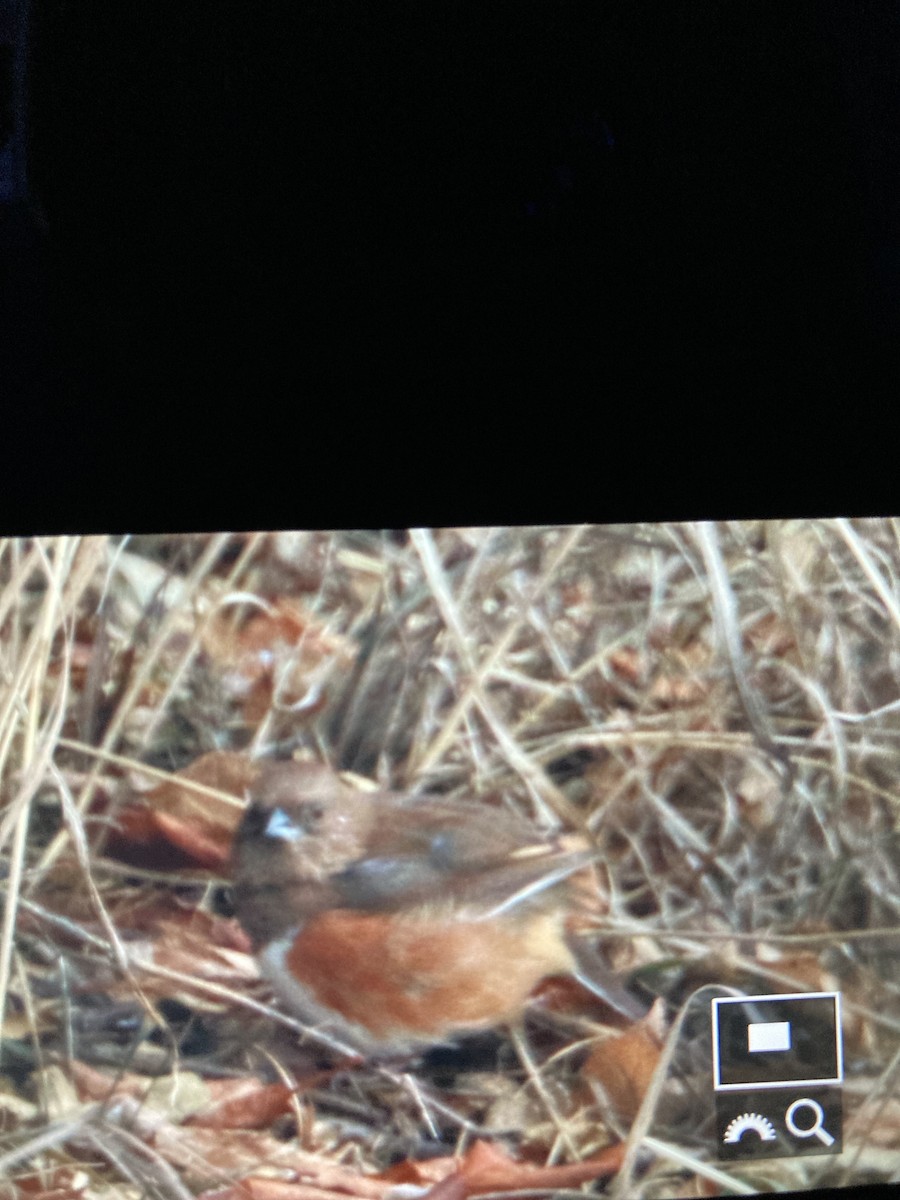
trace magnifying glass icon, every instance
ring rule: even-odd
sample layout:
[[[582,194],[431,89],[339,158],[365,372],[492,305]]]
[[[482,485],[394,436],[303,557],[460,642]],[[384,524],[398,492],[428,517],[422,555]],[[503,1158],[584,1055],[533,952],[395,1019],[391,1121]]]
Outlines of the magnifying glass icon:
[[[802,1098],[793,1102],[787,1110],[785,1116],[785,1122],[790,1133],[799,1138],[808,1138],[815,1135],[824,1145],[831,1147],[836,1139],[822,1127],[825,1115],[822,1106],[816,1101],[810,1098]],[[810,1109],[813,1115],[813,1124],[806,1128],[796,1125],[795,1116],[800,1109]]]

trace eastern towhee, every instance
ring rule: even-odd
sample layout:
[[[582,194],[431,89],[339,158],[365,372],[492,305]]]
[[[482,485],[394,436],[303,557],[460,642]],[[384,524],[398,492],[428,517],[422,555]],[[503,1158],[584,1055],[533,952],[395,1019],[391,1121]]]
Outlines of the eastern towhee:
[[[574,849],[539,835],[523,818],[489,805],[428,795],[413,796],[355,790],[327,767],[282,761],[262,766],[235,839],[233,858],[237,914],[278,997],[307,1023],[318,1025],[364,1053],[406,1051],[518,1017],[536,985],[547,976],[573,975],[622,1016],[639,1019],[647,1010],[615,980],[601,960],[571,929],[579,902],[575,879],[597,856],[582,840]]]

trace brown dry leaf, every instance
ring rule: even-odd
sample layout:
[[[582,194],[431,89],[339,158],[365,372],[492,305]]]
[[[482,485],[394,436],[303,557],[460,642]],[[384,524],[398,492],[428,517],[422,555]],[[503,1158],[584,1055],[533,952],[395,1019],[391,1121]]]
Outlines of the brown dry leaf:
[[[296,1183],[262,1177],[249,1176],[235,1186],[202,1193],[197,1200],[346,1200],[347,1196],[358,1197],[362,1200],[383,1200],[391,1188],[382,1185],[375,1190],[370,1186],[371,1182],[363,1177],[356,1178],[359,1186],[349,1190],[345,1188],[324,1188],[316,1184]]]
[[[751,760],[747,762],[734,790],[735,798],[740,816],[751,832],[761,833],[771,827],[780,799],[780,791],[778,781],[773,773]]]
[[[143,896],[139,893],[123,890],[120,898],[111,898],[107,903],[120,931],[127,933],[154,933],[164,929],[168,930],[179,929],[203,939],[212,946],[245,952],[249,950],[250,942],[236,919],[217,916],[178,898],[161,892]]]
[[[201,830],[196,822],[189,823],[163,812],[156,812],[151,815],[154,830],[161,835],[166,842],[184,852],[191,861],[198,866],[224,873],[228,865],[230,856],[229,847],[222,844],[221,831],[216,829],[214,836],[208,836]]]
[[[788,657],[796,662],[797,654],[796,640],[792,628],[784,618],[775,612],[768,612],[746,628],[743,633],[744,647],[758,655],[777,658]]]
[[[845,1147],[860,1140],[867,1145],[880,1146],[895,1150],[900,1142],[900,1099],[892,1098],[881,1098],[866,1103],[845,1121],[844,1132]]]
[[[392,1165],[378,1174],[377,1179],[393,1186],[405,1184],[422,1187],[438,1184],[459,1173],[459,1159],[453,1156],[425,1158],[420,1161],[406,1159]]]
[[[608,654],[607,659],[610,666],[618,676],[634,687],[642,684],[648,668],[647,656],[632,648],[622,647]]]
[[[505,1190],[547,1188],[573,1188],[592,1180],[611,1177],[620,1169],[624,1155],[624,1146],[619,1144],[608,1148],[596,1156],[581,1162],[544,1167],[517,1162],[496,1145],[482,1140],[478,1140],[473,1143],[459,1167],[460,1173],[467,1183],[469,1195]]]
[[[150,1077],[123,1070],[117,1070],[114,1075],[109,1075],[79,1060],[73,1059],[69,1064],[69,1072],[78,1094],[80,1100],[104,1103],[113,1097],[127,1095],[135,1097],[142,1096],[152,1081]]]
[[[209,932],[213,927],[237,926],[233,923],[198,912],[189,924],[175,921],[161,921],[143,944],[130,943],[132,962],[139,968],[144,964],[179,973],[185,977],[180,985],[149,972],[142,978],[142,987],[150,998],[177,998],[191,1007],[212,1011],[220,1011],[224,1002],[212,1000],[204,989],[191,987],[191,979],[211,983],[243,993],[259,976],[247,942],[245,950],[237,949],[232,944],[216,945]],[[129,993],[127,983],[122,985],[126,997]]]
[[[122,850],[132,845],[146,845],[156,840],[159,836],[153,811],[144,803],[129,803],[117,813],[106,847],[106,853],[114,857]],[[95,806],[91,816],[101,815]]]
[[[789,981],[772,980],[773,993],[798,991],[819,992],[841,992],[844,999],[841,1010],[841,1020],[845,1049],[854,1052],[872,1052],[873,1047],[868,1044],[872,1031],[871,1024],[866,1020],[865,1009],[872,1006],[877,984],[872,980],[873,990],[866,989],[864,985],[851,988],[823,966],[820,955],[812,951],[803,951],[786,954],[778,949],[762,944],[757,948],[756,959],[767,968],[775,968],[779,973],[789,977]],[[839,936],[825,926],[801,926],[796,932]]]
[[[123,815],[127,829],[129,820],[135,833],[142,825],[183,851],[199,865],[215,870],[222,869],[228,862],[233,837],[241,816],[241,805],[206,793],[201,793],[183,785],[194,783],[241,800],[257,773],[259,766],[240,753],[213,751],[200,757],[168,781],[159,785],[146,794],[139,805],[132,805]],[[147,816],[137,817],[135,810]]]
[[[437,1184],[426,1193],[424,1200],[466,1200],[470,1193],[469,1185],[461,1174],[455,1174]]]
[[[293,1186],[307,1186],[307,1195],[326,1196],[333,1195],[362,1197],[368,1200],[381,1200],[388,1188],[384,1183],[318,1155],[298,1149],[294,1143],[286,1143],[262,1132],[177,1126],[141,1109],[134,1101],[129,1101],[129,1129],[161,1154],[192,1188],[216,1188],[227,1177],[241,1182],[235,1185],[235,1195],[254,1196],[275,1195],[265,1187],[282,1181]],[[257,1175],[262,1164],[279,1179]]]
[[[773,981],[773,991],[791,992],[801,990],[816,992],[841,990],[834,976],[825,970],[818,955],[810,951],[795,952],[786,954],[777,949],[763,944],[758,947],[756,955],[757,961],[769,968],[774,968],[795,980],[798,986],[789,985]],[[828,930],[798,929],[797,932],[828,933]]]
[[[220,671],[225,691],[242,702],[245,719],[251,724],[257,724],[270,709],[277,685],[279,701],[285,705],[302,707],[305,714],[312,715],[323,706],[325,698],[320,686],[334,662],[349,668],[355,654],[348,640],[330,632],[297,602],[281,596],[267,605],[264,611],[254,611],[242,622],[236,622],[233,613],[223,608],[205,627],[202,644],[214,667]]]
[[[658,1001],[647,1016],[622,1033],[605,1039],[595,1046],[582,1068],[583,1076],[600,1084],[606,1096],[622,1120],[629,1121],[636,1115],[655,1073],[662,1050],[661,1022],[662,1010]]]
[[[668,669],[659,674],[648,691],[648,698],[664,707],[685,707],[702,703],[709,704],[713,685],[710,669],[712,650],[708,643],[700,638],[695,638],[683,647],[667,646],[663,660]]]
[[[620,1168],[624,1150],[620,1144],[610,1147],[593,1157],[577,1163],[543,1166],[515,1160],[493,1143],[481,1139],[474,1142],[461,1160],[456,1157],[437,1158],[424,1161],[398,1163],[377,1177],[395,1184],[433,1185],[427,1197],[472,1196],[485,1192],[576,1187],[586,1182],[611,1176]]]
[[[622,647],[608,654],[608,663],[617,676],[633,688],[645,690],[646,698],[655,704],[668,708],[689,706],[708,701],[711,687],[708,675],[711,653],[710,647],[699,639],[680,649],[666,645],[666,656],[663,662],[655,664],[648,654],[629,647]],[[655,670],[655,677],[650,682],[650,676]],[[659,666],[665,666],[665,670],[659,672]]]
[[[255,1077],[202,1080],[202,1092],[196,1091],[194,1095],[198,1102],[182,1108],[185,1116],[181,1124],[219,1129],[266,1129],[276,1118],[289,1111],[292,1089],[283,1083],[267,1084]],[[80,1099],[104,1103],[115,1097],[128,1096],[138,1099],[142,1103],[161,1108],[167,1118],[172,1119],[177,1107],[170,1101],[166,1088],[178,1088],[192,1073],[182,1071],[170,1077],[151,1077],[121,1070],[109,1075],[75,1059],[71,1064],[71,1075]],[[154,1097],[158,1097],[162,1104],[154,1103]]]
[[[22,1200],[26,1197],[30,1200],[78,1200],[91,1182],[89,1173],[79,1168],[68,1166],[61,1166],[54,1168],[45,1168],[32,1174],[24,1174],[9,1180],[0,1192],[0,1200]]]
[[[207,1084],[212,1102],[205,1108],[187,1118],[184,1124],[219,1129],[266,1129],[280,1116],[291,1109],[292,1088],[282,1083],[267,1084],[251,1077],[242,1079],[210,1080]]]

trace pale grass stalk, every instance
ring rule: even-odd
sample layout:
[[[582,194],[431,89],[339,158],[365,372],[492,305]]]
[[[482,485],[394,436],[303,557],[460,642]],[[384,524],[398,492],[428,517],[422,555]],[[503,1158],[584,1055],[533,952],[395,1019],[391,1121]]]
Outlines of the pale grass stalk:
[[[686,960],[699,957],[704,953],[709,942],[750,940],[760,945],[777,944],[784,939],[777,937],[770,938],[765,931],[755,932],[745,935],[730,933],[704,933],[685,935],[681,931],[673,932],[660,929],[649,931],[644,927],[634,931],[634,936],[652,936],[672,951],[682,951]],[[750,975],[770,980],[788,992],[808,992],[809,980],[798,977],[771,964],[760,962],[744,954],[734,953],[729,955],[729,961],[733,966]],[[847,1012],[863,1016],[869,1021],[894,1034],[900,1033],[900,1020],[892,1018],[871,1007],[851,1002],[844,996],[842,1006]],[[886,938],[900,938],[900,934],[895,930],[886,932]],[[627,936],[627,927],[614,932],[619,936]],[[832,934],[828,943],[834,945],[834,938]]]
[[[440,1141],[440,1133],[428,1109],[422,1089],[413,1075],[405,1071],[400,1077],[405,1090],[410,1094],[430,1137],[436,1141]]]
[[[181,1180],[177,1172],[155,1148],[119,1125],[113,1125],[108,1117],[96,1127],[86,1130],[85,1140],[97,1150],[109,1163],[113,1165],[143,1193],[169,1200],[194,1200],[194,1195]]]
[[[177,783],[178,787],[197,795],[217,800],[237,808],[243,808],[245,802],[232,794],[184,777],[170,771],[155,767],[130,757],[116,754],[73,739],[59,737],[57,741],[59,746],[74,750],[82,754],[152,779],[162,784]]]
[[[711,993],[715,990],[705,986],[695,992],[685,1001],[670,1029],[650,1083],[646,1090],[625,1143],[625,1155],[620,1169],[609,1190],[610,1200],[622,1200],[635,1193],[634,1174],[671,1066],[689,1008],[704,992]]]
[[[839,721],[829,697],[820,683],[797,668],[786,659],[770,659],[760,663],[760,668],[767,667],[783,671],[807,694],[821,713],[830,735],[833,749],[833,763],[831,772],[836,784],[836,793],[834,799],[836,806],[843,807],[846,800],[848,755],[846,734]]]
[[[34,999],[26,967],[19,952],[15,950],[14,955],[16,977],[22,998],[24,1010],[31,1034],[33,1049],[39,1072],[46,1068],[46,1062],[39,1035],[37,1015],[34,1004]],[[37,1099],[42,1111],[44,1119],[48,1118],[44,1089],[39,1087],[37,1094]]]
[[[771,754],[776,761],[789,770],[785,756],[778,751],[767,713],[756,690],[751,685],[747,675],[735,596],[722,555],[714,522],[697,522],[694,527],[694,535],[703,557],[712,594],[714,619],[740,699],[749,723],[761,747]]]
[[[180,617],[181,609],[176,605],[166,613],[136,671],[105,732],[101,749],[108,750],[115,745],[134,706],[148,682],[154,667]],[[211,541],[186,581],[185,589],[188,596],[192,595],[223,548],[228,535],[223,534]],[[68,835],[64,829],[49,844],[36,867],[36,877],[40,878],[58,858],[64,847]],[[76,804],[79,813],[84,814],[91,803],[99,774],[99,762],[97,762],[82,786]]]
[[[854,1172],[868,1147],[867,1136],[871,1136],[887,1107],[895,1097],[900,1071],[900,1048],[898,1048],[882,1072],[879,1083],[882,1094],[878,1103],[872,1096],[872,1113],[866,1133],[858,1134],[858,1141],[852,1149],[845,1145],[844,1154],[849,1158],[841,1182],[845,1185],[854,1182]]]
[[[65,712],[71,648],[67,636],[63,642],[64,662],[49,718],[49,727],[38,751],[37,744],[45,686],[54,632],[56,628],[63,594],[61,582],[68,570],[77,545],[69,539],[59,539],[54,564],[44,559],[48,585],[35,631],[34,669],[29,680],[29,701],[24,720],[21,758],[23,766],[22,781],[0,827],[0,847],[4,844],[10,824],[13,828],[6,901],[0,938],[0,1030],[4,1023],[10,977],[17,908],[20,895],[31,803],[50,762]]]
[[[487,697],[484,684],[490,672],[493,655],[480,665],[476,663],[472,649],[472,643],[452,594],[430,532],[426,530],[412,530],[411,536],[438,607],[468,677],[462,702],[467,696],[477,708],[495,736],[500,750],[510,767],[527,785],[531,794],[541,803],[549,804],[557,815],[575,828],[583,826],[583,819],[572,807],[568,799],[521,747],[497,714]]]
[[[568,691],[584,712],[590,726],[602,725],[603,717],[575,676],[574,670],[568,656],[560,645],[543,613],[537,606],[533,605],[529,609],[529,625],[537,634],[546,650],[559,678],[553,685],[543,688],[543,699],[545,703],[558,703],[562,692]],[[519,739],[523,731],[524,722],[519,720],[513,728],[513,734]],[[494,679],[500,673],[495,671]]]
[[[62,628],[63,636],[62,648],[63,660],[59,686],[50,710],[56,714],[49,719],[43,761],[54,753],[65,712],[71,656],[71,640],[65,625],[74,621],[79,602],[95,571],[97,559],[103,548],[100,539],[85,539],[80,545],[71,539],[63,538],[56,541],[57,551],[53,566],[48,562],[43,547],[38,544],[35,551],[38,561],[43,562],[48,584],[39,616],[32,630],[0,716],[0,774],[5,772],[12,739],[18,724],[12,717],[12,709],[19,706],[24,724],[24,739],[21,760],[23,771],[34,773],[34,743],[40,718],[40,702],[48,669],[52,640],[57,628]],[[39,778],[30,782],[23,780],[19,793],[35,789],[42,782]],[[8,822],[0,822],[0,847],[4,844],[8,831]],[[27,692],[31,697],[31,705],[25,709],[22,698]],[[15,801],[9,808],[8,818],[15,809]]]
[[[72,936],[83,943],[108,954],[109,948],[107,941],[90,932],[77,922],[45,908],[23,896],[19,897],[19,907],[25,911],[32,913],[45,923],[62,931],[68,936]],[[5,889],[0,889],[0,895],[5,895]]]
[[[894,624],[900,631],[900,606],[895,595],[883,578],[864,543],[846,518],[836,518],[832,523],[859,564]]]
[[[297,1128],[298,1139],[305,1149],[311,1149],[309,1142],[312,1121],[311,1114],[311,1107],[304,1110],[301,1106],[296,1080],[290,1076],[279,1060],[264,1047],[260,1047],[263,1056],[270,1064],[285,1087],[289,1090],[291,1108]]]
[[[579,1162],[580,1156],[566,1121],[544,1083],[541,1073],[530,1052],[520,1026],[510,1026],[510,1033],[512,1041],[530,1083],[540,1100],[572,1162]]]
[[[0,697],[3,693],[2,682],[11,679],[14,673],[14,666],[20,662],[24,635],[21,599],[28,576],[38,563],[37,547],[32,543],[27,554],[23,553],[22,540],[13,538],[0,541],[0,567],[7,559],[9,566],[10,578],[0,595],[0,628],[6,628],[7,633],[0,648]],[[0,750],[0,777],[2,779],[4,756]]]
[[[182,605],[173,605],[164,615],[104,735],[102,749],[108,750],[116,743],[141,693],[147,685],[158,660],[182,615]],[[229,535],[221,534],[211,540],[185,580],[183,600],[186,605],[195,594],[224,549]],[[82,790],[77,802],[79,811],[83,811],[92,794],[94,784],[89,780]]]
[[[692,752],[726,753],[743,756],[753,753],[766,753],[755,741],[752,735],[726,731],[711,733],[700,731],[663,729],[659,730],[634,730],[586,731],[554,736],[547,745],[534,747],[533,754],[537,761],[551,761],[569,751],[585,748],[627,748],[644,744],[666,748],[684,747]],[[820,768],[832,766],[829,762],[811,756],[808,752],[813,748],[807,738],[779,735],[777,739],[778,744],[793,751],[790,758],[795,765]],[[878,786],[863,776],[848,771],[844,774],[846,783],[887,801],[893,809],[900,811],[900,799],[895,792]],[[896,751],[886,749],[883,756],[896,759]],[[829,747],[822,745],[823,756]],[[808,753],[796,753],[802,749]]]
[[[582,679],[596,670],[604,671],[604,665],[613,653],[629,640],[626,634],[619,639],[609,641],[572,670],[569,677],[569,682],[574,685],[579,685]],[[523,715],[514,727],[513,732],[518,736],[525,732],[529,726],[535,723],[542,717],[549,706],[558,701],[558,693],[542,698],[536,705]]]
[[[684,1149],[648,1135],[643,1138],[643,1146],[661,1158],[665,1159],[680,1167],[688,1169],[703,1178],[738,1195],[755,1195],[758,1189],[745,1181],[718,1168],[692,1154]]]
[[[528,607],[535,605],[551,584],[565,559],[572,553],[587,528],[582,526],[569,531],[551,557],[546,569],[535,585],[520,616],[509,624],[504,633],[489,650],[482,666],[483,674],[490,674],[495,664],[502,660],[524,624]],[[441,723],[440,732],[431,745],[414,765],[416,774],[426,774],[431,767],[443,758],[452,743],[458,725],[464,714],[474,701],[474,695],[467,690],[459,699]],[[432,573],[439,589],[446,590],[442,584],[443,570],[438,560],[430,532],[426,530],[411,530],[410,535],[421,561],[424,554],[433,565]]]
[[[73,1117],[57,1121],[13,1149],[0,1156],[0,1178],[9,1178],[14,1167],[22,1163],[26,1163],[48,1150],[58,1148],[80,1133],[96,1118],[100,1111],[100,1106],[95,1104],[85,1107],[83,1111]]]
[[[326,1033],[289,1016],[270,1005],[257,1001],[230,987],[158,965],[142,957],[140,951],[132,947],[128,953],[129,966],[134,971],[168,981],[186,989],[225,1003],[247,1009],[268,1018],[348,1059],[358,1058],[358,1051]]]
[[[51,767],[61,801],[67,829],[94,909],[106,934],[114,960],[131,986],[141,1006],[152,1021],[165,1029],[167,1025],[160,1013],[144,993],[132,971],[127,951],[120,939],[114,923],[107,910],[93,876],[89,850],[81,816],[65,781],[58,769]]]
[[[217,606],[210,606],[210,610],[200,617],[180,660],[172,673],[162,697],[155,710],[143,735],[146,743],[150,743],[160,721],[193,661],[196,657],[207,630],[219,611]],[[201,556],[202,573],[196,569],[189,578],[185,595],[180,603],[182,609],[199,588],[226,546],[230,534],[222,534],[213,540],[207,553]],[[257,532],[250,537],[225,580],[224,585],[227,594],[231,592],[266,535]],[[256,604],[263,604],[259,597],[253,597]]]
[[[59,539],[57,543],[56,570],[48,561],[42,545],[36,542],[34,550],[36,562],[42,565],[47,584],[39,612],[0,709],[0,778],[5,774],[14,738],[19,731],[23,738],[20,754],[20,765],[24,770],[31,764],[41,709],[41,697],[48,666],[53,636],[57,623],[61,623],[60,607],[62,594],[61,574],[67,570],[72,549],[71,539]],[[0,823],[0,849],[8,835],[8,826]],[[68,640],[63,644],[68,653]],[[26,705],[25,696],[31,699]],[[24,576],[19,583],[24,586]]]
[[[495,551],[494,546],[496,537],[503,537],[503,527],[493,526],[478,531],[480,535],[476,540],[476,549],[471,561],[466,565],[465,572],[458,591],[458,603],[464,611],[467,607],[471,596],[479,580],[482,569]]]
[[[805,586],[786,551],[784,540],[784,522],[772,521],[766,523],[766,541],[772,552],[771,557],[773,571],[780,601],[780,611],[791,632],[800,662],[802,671],[806,678],[810,678],[815,674],[803,630],[803,620],[797,618],[793,594],[803,593]],[[788,573],[792,576],[791,581],[787,579]]]
[[[707,854],[709,849],[707,839],[697,832],[690,823],[664,797],[654,790],[645,789],[644,793],[658,813],[662,826],[670,836],[684,848],[689,846],[701,856]]]
[[[16,629],[10,648],[17,651],[20,634],[18,612],[21,606],[21,600],[28,578],[40,565],[42,560],[37,540],[32,542],[25,557],[20,559],[17,552],[22,544],[21,539],[10,539],[3,542],[4,547],[8,549],[13,560],[14,564],[10,579],[0,596],[0,627],[5,623],[7,614],[11,612],[16,619]],[[12,661],[17,661],[18,655],[14,654]]]
[[[21,887],[22,872],[30,813],[30,808],[27,804],[21,806],[15,826],[9,864],[9,872],[6,903],[4,907],[2,930],[0,934],[0,1031],[4,1027],[10,977],[18,898]]]

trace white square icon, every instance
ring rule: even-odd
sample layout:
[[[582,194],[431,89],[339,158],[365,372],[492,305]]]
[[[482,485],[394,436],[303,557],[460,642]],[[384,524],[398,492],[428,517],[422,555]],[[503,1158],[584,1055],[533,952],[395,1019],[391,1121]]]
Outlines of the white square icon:
[[[791,1047],[791,1026],[789,1020],[780,1022],[766,1022],[752,1023],[748,1025],[748,1052],[788,1051]]]

